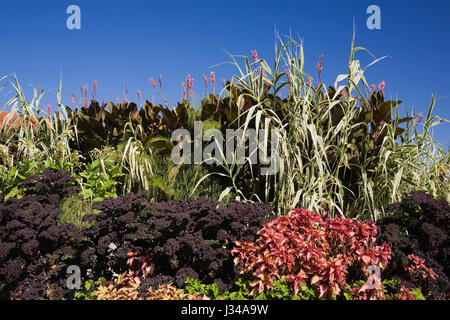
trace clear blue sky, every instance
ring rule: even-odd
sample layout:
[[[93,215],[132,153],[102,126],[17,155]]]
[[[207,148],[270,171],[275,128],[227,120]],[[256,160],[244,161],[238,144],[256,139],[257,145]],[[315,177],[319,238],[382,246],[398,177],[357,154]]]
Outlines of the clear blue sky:
[[[315,66],[320,55],[324,55],[323,81],[332,85],[337,75],[346,71],[354,17],[357,29],[357,44],[366,47],[378,58],[388,54],[389,58],[373,66],[366,74],[370,83],[386,82],[386,95],[404,100],[403,105],[409,110],[415,109],[417,113],[427,111],[433,92],[437,98],[435,113],[450,120],[450,0],[390,0],[386,1],[344,0],[288,0],[267,1],[263,0],[157,1],[104,1],[94,0],[22,1],[2,1],[0,7],[0,28],[2,32],[0,43],[0,76],[13,73],[17,75],[23,87],[40,86],[51,91],[43,102],[55,104],[56,92],[62,72],[63,88],[63,103],[71,105],[71,92],[79,96],[80,84],[89,84],[91,91],[93,79],[98,81],[98,99],[114,100],[123,94],[126,81],[130,99],[137,100],[136,91],[140,89],[145,99],[158,98],[148,80],[161,74],[167,98],[172,105],[181,98],[182,83],[188,73],[194,78],[194,90],[204,93],[200,74],[214,71],[219,84],[222,77],[229,78],[235,69],[229,65],[210,67],[230,60],[223,48],[234,54],[250,54],[250,50],[257,49],[260,57],[271,59],[273,55],[274,24],[281,33],[296,33],[303,39],[306,59],[306,71],[316,76]],[[66,25],[66,9],[71,3],[81,7],[81,30],[67,30]],[[381,7],[381,30],[367,30],[366,25],[366,9],[371,3]],[[450,124],[443,124],[435,132],[435,138],[448,145],[450,141]],[[4,90],[0,94],[1,104],[12,94]],[[369,56],[363,53],[358,56],[363,63],[370,62]]]

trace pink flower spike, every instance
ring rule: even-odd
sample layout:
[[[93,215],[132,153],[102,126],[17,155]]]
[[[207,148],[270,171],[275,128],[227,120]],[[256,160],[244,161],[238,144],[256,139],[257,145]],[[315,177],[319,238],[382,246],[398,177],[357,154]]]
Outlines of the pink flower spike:
[[[74,94],[72,92],[72,103],[75,104],[76,102],[76,98]]]
[[[288,77],[288,82],[291,82],[291,74],[290,76],[289,71],[286,67],[284,70],[284,74],[285,72],[287,79]]]
[[[95,81],[94,79],[93,84],[94,91],[96,91],[97,87],[98,84],[96,80]]]
[[[307,82],[310,86],[312,82],[312,79],[311,78],[307,78]]]
[[[321,73],[323,68],[323,59],[324,55],[321,55],[319,59],[319,61],[316,67],[317,73],[318,71],[319,83],[322,83],[321,77]]]
[[[213,87],[215,87],[215,84],[216,80],[214,72],[210,72],[210,77],[211,75],[210,80],[211,82]]]
[[[205,86],[206,89],[207,87],[208,77],[204,74],[202,74],[203,81]]]
[[[88,85],[85,85],[84,88],[84,93],[86,97],[88,90]]]
[[[324,55],[321,55],[319,59],[319,61],[316,67],[316,70],[319,72],[321,72],[323,68],[323,59]]]
[[[287,77],[289,83],[291,80],[289,72],[287,68],[286,67],[284,71]]]
[[[224,89],[226,85],[226,81],[223,77],[221,81],[222,82],[222,86]]]
[[[190,74],[188,74],[185,82],[182,83],[183,88],[184,88],[182,92],[183,98],[186,101],[188,101],[189,97],[191,97],[194,95],[194,91],[192,90],[194,79],[190,77]]]
[[[86,108],[88,107],[88,101],[85,97],[83,107]]]
[[[156,81],[152,78],[149,79],[150,82],[154,87],[156,90]]]
[[[137,92],[138,98],[141,102],[142,100],[142,95],[140,90],[138,88]]]
[[[47,106],[47,116],[50,116],[51,112],[51,106],[49,103]]]
[[[256,48],[255,50],[251,51],[252,55],[252,60],[255,65],[258,59],[258,56]]]
[[[372,85],[370,88],[371,93],[374,92],[375,88],[376,90],[376,86],[377,85],[373,84]]]
[[[382,91],[384,90],[385,86],[386,86],[384,81],[382,81],[378,86],[379,90]]]

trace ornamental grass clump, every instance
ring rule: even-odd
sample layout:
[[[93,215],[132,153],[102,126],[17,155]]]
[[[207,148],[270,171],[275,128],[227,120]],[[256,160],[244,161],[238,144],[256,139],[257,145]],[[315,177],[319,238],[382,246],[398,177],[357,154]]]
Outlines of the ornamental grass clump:
[[[250,284],[253,288],[252,295],[262,292],[266,289],[273,289],[274,282],[278,280],[286,280],[293,293],[301,295],[301,290],[304,285],[315,290],[318,298],[330,298],[338,296],[342,293],[346,286],[360,280],[367,280],[367,272],[371,266],[385,268],[390,258],[391,250],[390,244],[386,242],[379,246],[375,245],[377,231],[374,223],[364,223],[350,219],[323,217],[317,213],[302,209],[295,208],[290,216],[280,217],[268,223],[259,231],[257,240],[253,242],[245,242],[237,241],[236,246],[232,251],[236,265],[242,266],[241,274],[251,276],[253,280]],[[384,285],[378,280],[378,286],[361,285],[356,292],[360,296],[368,298],[384,298],[384,293],[382,289]]]
[[[278,148],[268,155],[273,163],[277,159],[278,167],[274,174],[263,175],[248,154],[242,162],[228,162],[215,166],[211,173],[228,180],[223,189],[223,194],[232,193],[242,199],[249,199],[271,204],[278,215],[289,214],[291,208],[300,207],[315,211],[326,207],[332,217],[343,216],[375,221],[385,214],[384,208],[390,203],[398,201],[405,192],[418,189],[426,190],[434,196],[449,197],[450,155],[432,136],[432,127],[448,121],[433,115],[434,96],[425,118],[419,118],[405,111],[405,117],[400,116],[399,107],[401,100],[387,100],[386,85],[383,81],[378,87],[370,86],[365,77],[367,68],[382,59],[377,59],[366,66],[361,66],[355,54],[366,49],[354,46],[354,37],[351,45],[347,73],[337,76],[333,86],[327,86],[321,80],[320,74],[323,70],[322,58],[318,65],[319,81],[314,80],[313,76],[305,72],[305,60],[302,45],[289,36],[286,41],[278,36],[275,45],[275,60],[273,64],[257,56],[256,52],[252,52],[252,60],[242,56],[242,63],[232,56],[237,72],[223,90],[224,98],[205,98],[201,106],[202,120],[215,120],[223,131],[230,128],[243,130],[241,135],[247,146],[251,130],[278,130]]]
[[[8,171],[15,165],[26,160],[46,162],[46,167],[55,166],[61,169],[65,168],[65,163],[73,161],[78,162],[79,158],[77,153],[70,145],[76,138],[76,131],[75,123],[71,120],[70,113],[61,102],[62,80],[57,92],[57,108],[51,115],[52,106],[48,105],[46,110],[41,109],[41,101],[44,95],[44,90],[34,89],[32,99],[28,100],[16,77],[14,77],[14,81],[10,81],[9,84],[15,94],[7,103],[0,107],[2,118],[0,122],[0,171],[4,170]],[[66,166],[68,170],[73,171],[75,166]],[[5,83],[0,89],[4,88],[9,83]],[[0,81],[8,78],[3,76]]]

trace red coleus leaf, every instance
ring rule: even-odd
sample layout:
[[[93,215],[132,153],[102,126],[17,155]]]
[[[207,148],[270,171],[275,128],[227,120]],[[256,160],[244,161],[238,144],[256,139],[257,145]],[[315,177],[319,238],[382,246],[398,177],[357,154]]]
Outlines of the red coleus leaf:
[[[293,291],[297,293],[301,285],[307,281],[315,288],[321,297],[333,294],[340,294],[347,283],[348,270],[360,269],[362,274],[372,264],[384,266],[390,258],[391,250],[390,243],[375,247],[376,226],[372,223],[364,223],[350,219],[341,218],[335,219],[325,218],[318,214],[304,209],[294,209],[292,215],[280,217],[266,224],[258,233],[258,239],[252,243],[237,243],[232,253],[235,257],[235,263],[244,263],[243,273],[250,273],[259,280],[252,283],[255,288],[252,293],[260,292],[266,288],[270,289],[275,279],[284,279],[291,284]],[[364,289],[361,293],[361,297],[366,298],[373,297],[373,293],[367,294]],[[354,281],[363,279],[349,279]]]

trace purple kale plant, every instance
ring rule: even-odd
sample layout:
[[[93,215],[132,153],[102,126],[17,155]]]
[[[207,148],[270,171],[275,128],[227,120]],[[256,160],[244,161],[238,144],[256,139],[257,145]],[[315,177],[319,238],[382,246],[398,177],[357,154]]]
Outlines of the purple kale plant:
[[[26,188],[26,194],[22,199],[10,198],[6,201],[0,200],[0,299],[59,299],[67,295],[66,276],[66,270],[68,265],[77,263],[79,259],[78,254],[83,244],[82,239],[83,235],[82,231],[72,224],[58,224],[58,218],[61,212],[58,208],[59,200],[77,191],[72,186],[74,181],[68,173],[46,169],[41,176],[30,177],[24,182],[22,187]]]
[[[153,263],[152,272],[142,282],[140,289],[144,292],[149,288],[172,280],[178,287],[183,287],[187,277],[193,277],[204,283],[217,283],[221,290],[229,289],[235,281],[239,271],[234,266],[231,251],[236,240],[245,241],[253,241],[262,225],[274,217],[271,208],[262,204],[232,202],[225,208],[219,208],[217,201],[204,198],[152,203],[146,200],[145,194],[136,195],[130,193],[120,198],[112,198],[96,204],[95,208],[101,213],[86,216],[86,220],[94,222],[92,227],[86,231],[89,238],[93,240],[91,248],[83,255],[89,259],[85,262],[93,266],[97,277],[109,278],[111,274],[125,271],[127,267],[127,253],[133,252],[150,258]]]
[[[450,223],[450,205],[444,198],[437,200],[422,191],[415,191],[406,196],[401,202],[391,204],[386,210],[391,214],[377,222],[378,234],[378,242],[388,241],[392,243],[392,259],[387,268],[382,274],[383,278],[391,278],[400,280],[409,288],[420,287],[427,298],[436,299],[450,298]],[[410,263],[409,255],[414,255],[425,260],[425,265],[436,273],[438,277],[412,278],[406,268]]]

